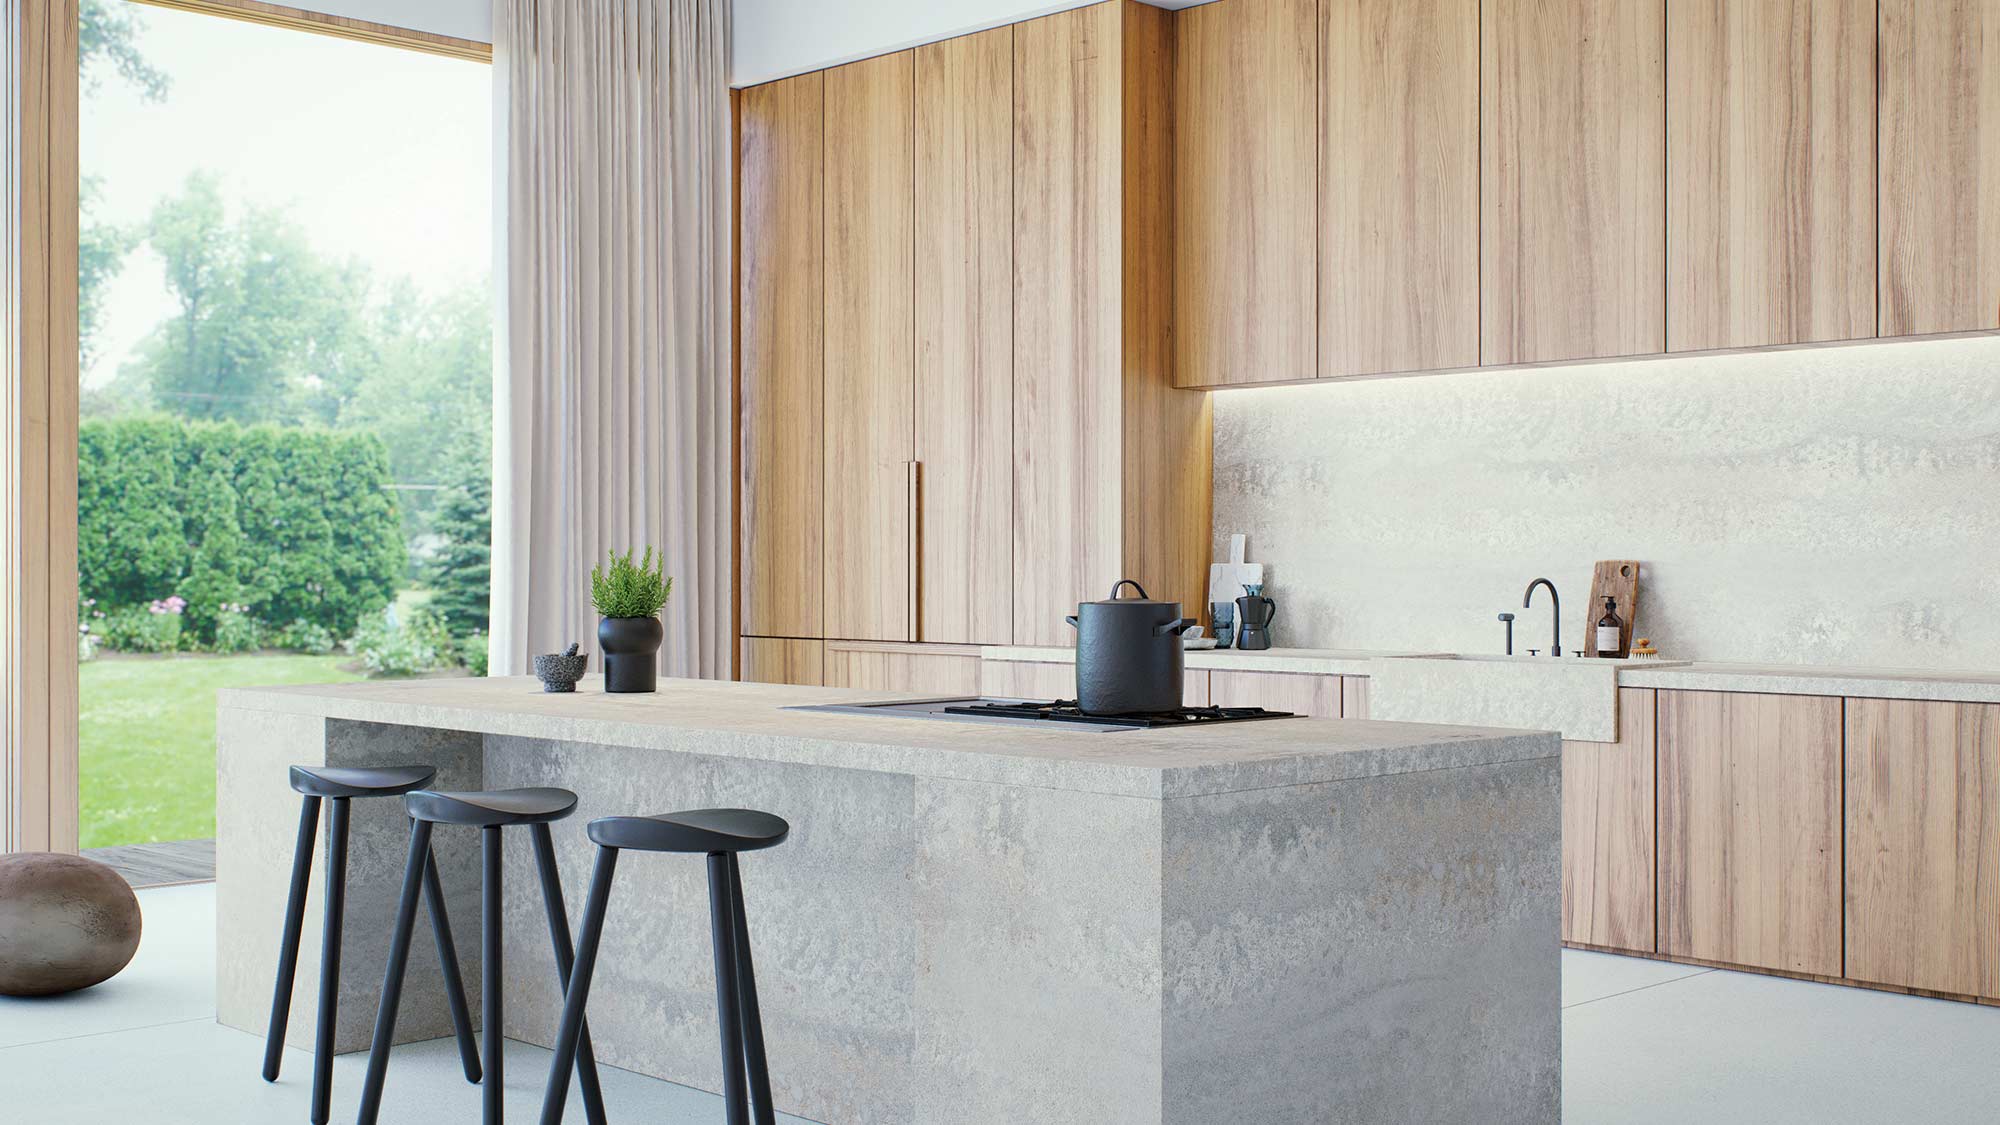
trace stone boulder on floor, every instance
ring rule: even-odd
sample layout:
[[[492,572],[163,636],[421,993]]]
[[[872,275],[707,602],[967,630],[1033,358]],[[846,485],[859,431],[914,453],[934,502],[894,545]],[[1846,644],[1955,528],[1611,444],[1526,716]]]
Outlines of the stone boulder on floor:
[[[87,988],[115,976],[132,960],[140,941],[142,925],[137,897],[123,878],[107,865],[73,855],[50,853],[0,854],[0,996],[46,996]]]

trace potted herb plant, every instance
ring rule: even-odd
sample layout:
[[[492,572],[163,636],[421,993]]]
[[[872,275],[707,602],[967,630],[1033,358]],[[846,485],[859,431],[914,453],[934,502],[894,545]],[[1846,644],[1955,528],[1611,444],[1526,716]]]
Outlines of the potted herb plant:
[[[657,690],[658,653],[663,637],[663,627],[658,615],[671,594],[672,578],[661,575],[662,560],[656,560],[653,549],[648,546],[642,559],[635,564],[630,549],[622,556],[610,551],[608,565],[592,568],[592,602],[602,618],[598,630],[599,647],[604,656],[606,693],[645,693]]]

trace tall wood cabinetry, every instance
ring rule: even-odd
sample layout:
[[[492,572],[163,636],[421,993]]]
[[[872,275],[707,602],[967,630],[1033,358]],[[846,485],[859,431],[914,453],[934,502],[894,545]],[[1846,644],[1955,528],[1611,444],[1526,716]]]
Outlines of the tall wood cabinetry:
[[[742,439],[742,630],[750,638],[824,639],[825,678],[864,668],[870,684],[908,672],[908,683],[963,682],[964,654],[938,645],[1067,643],[1063,614],[1134,576],[1156,596],[1198,604],[1208,539],[1210,413],[1206,394],[1171,386],[1171,12],[1118,0],[749,89],[739,94]],[[902,656],[833,642],[923,644]]]

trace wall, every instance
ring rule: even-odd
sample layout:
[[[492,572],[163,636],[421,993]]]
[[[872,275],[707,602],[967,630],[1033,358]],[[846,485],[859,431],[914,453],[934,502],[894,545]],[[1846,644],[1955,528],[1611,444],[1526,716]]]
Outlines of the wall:
[[[1520,597],[1531,578],[1548,575],[1564,594],[1564,648],[1580,645],[1593,560],[1630,557],[1645,561],[1637,626],[1668,658],[2000,670],[2000,338],[1981,337],[1221,392],[1215,398],[1215,535],[1244,531],[1279,603],[1279,645],[1500,652],[1499,611],[1517,612],[1517,646],[1549,644],[1546,595],[1523,611]]]
[[[746,86],[1076,7],[1097,0],[733,0],[732,86]],[[1206,0],[1147,0],[1160,8],[1184,8]]]
[[[491,43],[491,0],[277,0],[288,6],[392,26]]]

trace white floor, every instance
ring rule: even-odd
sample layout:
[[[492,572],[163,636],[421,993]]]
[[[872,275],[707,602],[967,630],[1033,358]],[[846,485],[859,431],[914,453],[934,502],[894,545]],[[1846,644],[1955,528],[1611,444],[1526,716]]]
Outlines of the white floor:
[[[1670,1123],[1951,1123],[2000,1120],[2000,1009],[1565,950],[1563,956],[1564,1120],[1571,1125]],[[66,998],[0,1001],[0,1120],[52,1125],[266,1123],[305,1120],[311,1058],[289,1050],[279,1084],[260,1081],[261,1040],[213,1021],[213,888],[203,885],[141,891],[147,933],[133,965],[109,983]],[[463,1081],[449,1040],[398,1049],[381,1121],[425,1125],[478,1119],[477,1091]],[[608,1068],[602,1074],[612,1119],[676,1125],[723,1121],[721,1102],[711,1094]],[[528,1045],[509,1045],[507,1111],[511,1120],[534,1121],[548,1053]],[[353,1120],[364,1058],[349,1054],[336,1063],[333,1120]],[[583,1120],[573,1093],[569,1120]]]

